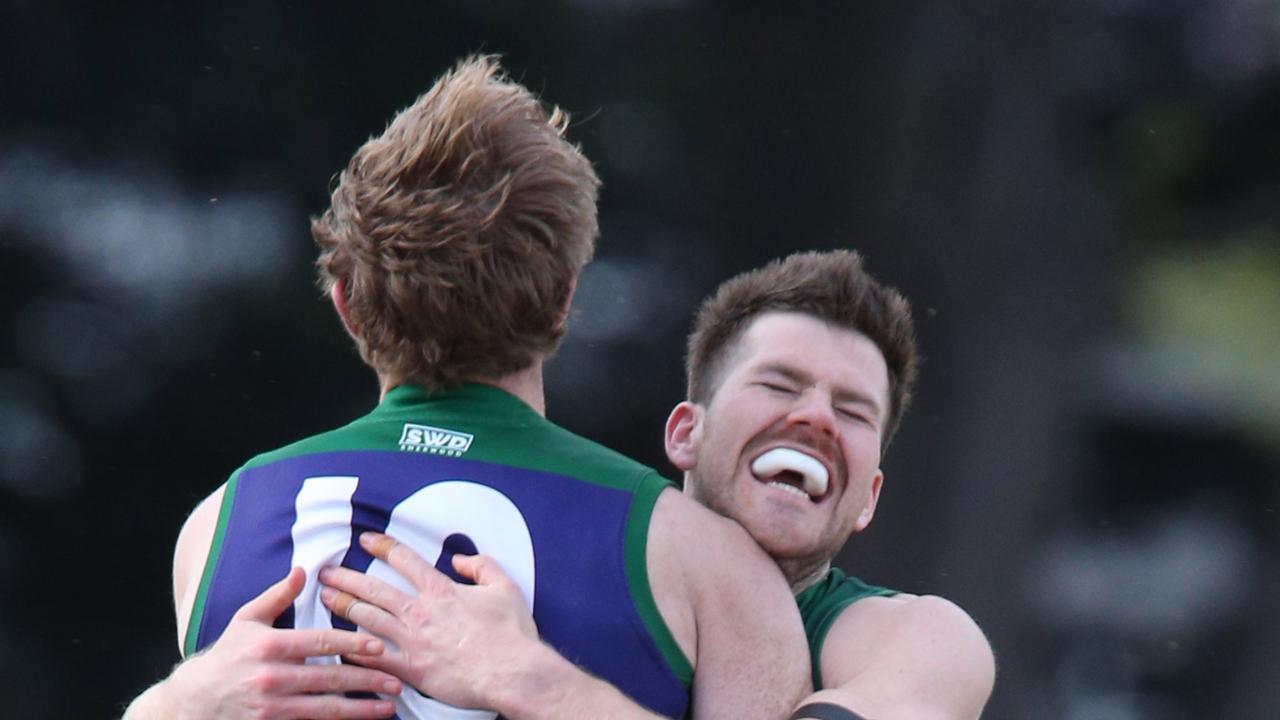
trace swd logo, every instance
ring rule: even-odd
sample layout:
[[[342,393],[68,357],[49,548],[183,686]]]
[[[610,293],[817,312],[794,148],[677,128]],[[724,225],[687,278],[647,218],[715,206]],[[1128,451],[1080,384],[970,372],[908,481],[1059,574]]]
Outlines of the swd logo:
[[[416,452],[423,452],[454,457],[460,456],[468,450],[473,440],[473,435],[450,430],[415,424],[405,424],[399,443],[400,450]]]

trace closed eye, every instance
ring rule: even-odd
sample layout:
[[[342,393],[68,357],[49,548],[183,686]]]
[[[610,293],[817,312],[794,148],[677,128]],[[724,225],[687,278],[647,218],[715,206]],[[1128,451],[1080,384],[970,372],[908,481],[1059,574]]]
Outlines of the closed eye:
[[[864,413],[846,408],[837,408],[836,411],[844,418],[867,425],[871,425],[872,421]]]
[[[757,384],[771,391],[776,392],[790,394],[794,394],[795,391],[789,387],[775,383],[764,381],[757,383]]]

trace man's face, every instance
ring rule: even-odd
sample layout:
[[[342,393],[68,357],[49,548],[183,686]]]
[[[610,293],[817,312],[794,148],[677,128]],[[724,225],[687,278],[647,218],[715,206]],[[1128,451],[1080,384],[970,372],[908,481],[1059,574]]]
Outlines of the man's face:
[[[774,312],[762,315],[747,328],[722,363],[719,385],[705,407],[682,403],[668,421],[668,454],[677,467],[688,471],[687,488],[694,498],[721,514],[737,520],[792,578],[790,570],[805,573],[832,559],[851,533],[862,529],[871,521],[883,477],[879,469],[881,432],[888,412],[888,371],[883,355],[871,340],[856,331],[838,328],[806,314]],[[823,471],[828,476],[825,489],[820,481]]]

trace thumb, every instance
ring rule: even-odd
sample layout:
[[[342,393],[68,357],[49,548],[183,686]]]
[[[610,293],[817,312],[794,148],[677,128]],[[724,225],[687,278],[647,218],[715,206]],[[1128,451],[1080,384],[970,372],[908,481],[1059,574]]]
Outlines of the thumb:
[[[305,585],[306,577],[305,571],[300,567],[293,567],[286,577],[271,586],[241,607],[234,615],[233,620],[242,620],[255,621],[270,624],[291,605],[300,594]]]

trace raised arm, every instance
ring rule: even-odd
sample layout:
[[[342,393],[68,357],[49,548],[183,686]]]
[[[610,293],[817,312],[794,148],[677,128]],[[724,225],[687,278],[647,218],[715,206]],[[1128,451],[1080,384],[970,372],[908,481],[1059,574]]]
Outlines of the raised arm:
[[[821,670],[826,688],[805,699],[802,706],[829,702],[858,714],[822,716],[847,720],[860,717],[869,720],[977,720],[993,688],[995,671],[992,650],[981,630],[963,610],[941,597],[909,595],[885,598],[868,598],[850,605],[833,624],[821,651]]]

